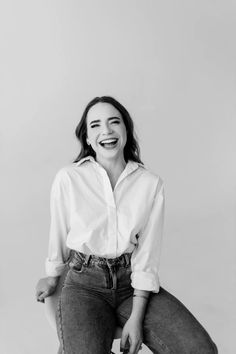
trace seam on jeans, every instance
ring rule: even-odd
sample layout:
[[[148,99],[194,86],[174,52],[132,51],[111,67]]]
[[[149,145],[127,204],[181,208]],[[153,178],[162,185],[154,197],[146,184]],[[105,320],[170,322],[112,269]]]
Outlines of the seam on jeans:
[[[59,334],[61,341],[62,350],[62,354],[65,354],[64,338],[63,336],[62,319],[61,302],[61,296],[59,297],[58,306],[58,310],[59,326]]]
[[[151,330],[150,331],[150,335],[154,341],[156,341],[163,351],[164,352],[159,354],[174,354],[164,342]],[[145,342],[144,343],[145,345]]]
[[[123,314],[120,312],[119,311],[119,316],[123,317],[127,322],[127,316]]]

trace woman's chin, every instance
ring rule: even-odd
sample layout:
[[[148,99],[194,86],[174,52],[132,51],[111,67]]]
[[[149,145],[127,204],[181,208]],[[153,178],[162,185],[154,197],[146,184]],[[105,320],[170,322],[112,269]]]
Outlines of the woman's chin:
[[[125,156],[123,154],[123,149],[104,149],[101,151],[102,150],[96,152],[96,158],[107,159],[111,159],[119,157],[119,156],[121,157]]]

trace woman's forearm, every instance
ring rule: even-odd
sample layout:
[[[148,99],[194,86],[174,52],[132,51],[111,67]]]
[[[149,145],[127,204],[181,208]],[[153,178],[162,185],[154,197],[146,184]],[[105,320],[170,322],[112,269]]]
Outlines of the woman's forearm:
[[[48,276],[47,279],[48,279],[48,283],[51,285],[57,285],[60,278],[60,276]]]
[[[148,300],[150,292],[142,290],[134,289],[133,299],[133,303],[131,315],[130,317],[131,317],[139,322],[142,322],[144,318],[145,313]]]

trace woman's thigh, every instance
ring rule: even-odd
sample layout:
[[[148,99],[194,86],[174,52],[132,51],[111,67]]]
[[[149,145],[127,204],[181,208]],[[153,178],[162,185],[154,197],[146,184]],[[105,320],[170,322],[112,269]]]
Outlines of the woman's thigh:
[[[116,318],[114,310],[98,292],[94,290],[76,283],[73,279],[73,271],[69,271],[63,287],[58,305],[57,318],[57,327],[62,353],[67,354],[89,354],[94,353],[101,354],[110,353],[112,345],[116,324]]]
[[[143,325],[143,341],[154,354],[204,354],[217,353],[217,348],[204,328],[183,304],[176,298],[164,289],[160,288],[159,294],[151,293],[147,307]],[[130,315],[132,308],[132,297],[128,297],[117,309],[117,315],[120,326],[123,326]]]

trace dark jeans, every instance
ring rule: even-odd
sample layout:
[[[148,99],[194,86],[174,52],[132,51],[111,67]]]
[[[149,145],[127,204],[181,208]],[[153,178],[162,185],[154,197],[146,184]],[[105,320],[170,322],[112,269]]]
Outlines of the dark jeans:
[[[87,256],[78,252],[74,252],[69,264],[69,270],[65,279],[58,306],[57,321],[58,334],[60,342],[61,352],[65,354],[109,354],[111,349],[116,325],[123,327],[131,313],[133,288],[131,287],[130,280],[131,269],[130,264],[130,254],[125,254],[115,259],[109,259],[93,256]],[[143,324],[143,342],[155,354],[203,354],[218,353],[217,348],[207,332],[196,319],[181,302],[161,287],[159,293],[151,293],[149,299]]]

